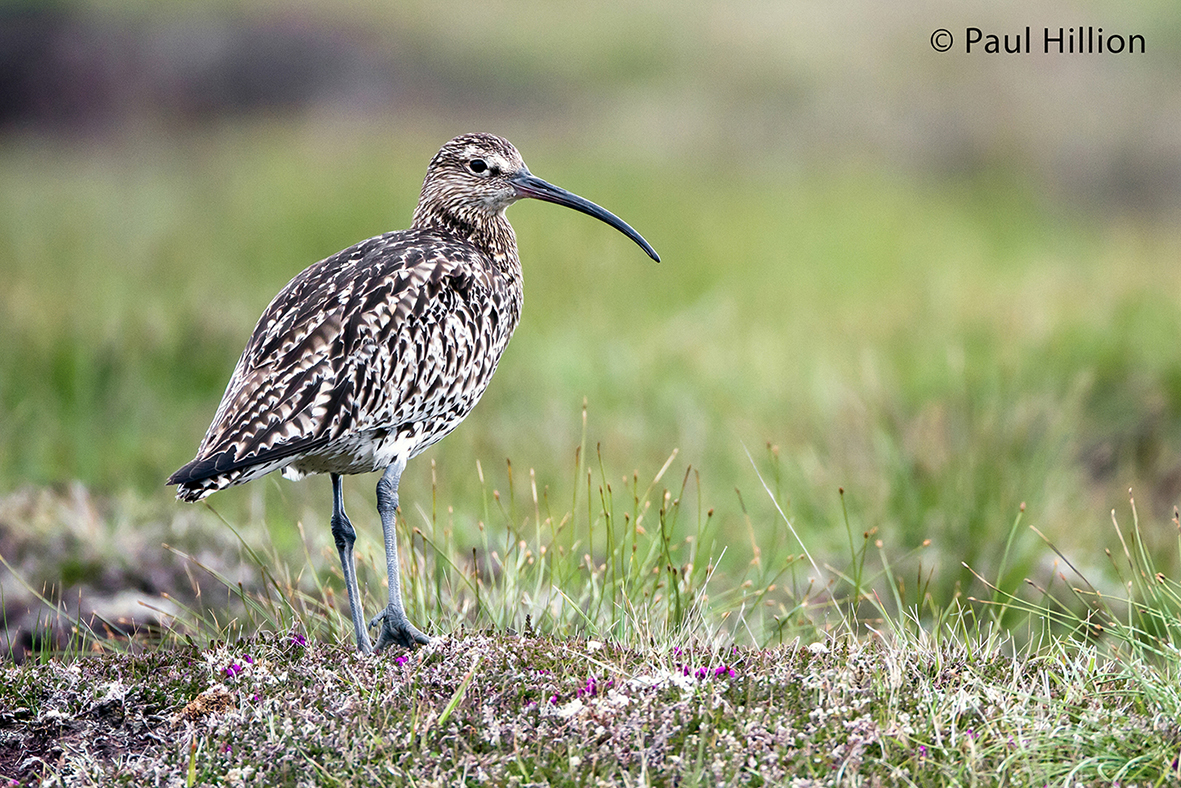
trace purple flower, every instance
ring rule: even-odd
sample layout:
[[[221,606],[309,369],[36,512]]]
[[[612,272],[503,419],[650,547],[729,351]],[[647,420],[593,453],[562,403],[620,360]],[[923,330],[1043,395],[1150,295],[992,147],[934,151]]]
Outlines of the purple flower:
[[[252,657],[248,654],[244,655],[244,661],[249,664],[253,665],[254,661]]]
[[[709,674],[709,670],[705,667],[701,667],[696,670],[694,674],[697,679],[702,679],[706,678]]]
[[[551,704],[555,704],[556,705],[558,703],[559,697],[557,693],[556,693],[551,696],[550,701]]]
[[[290,637],[291,644],[298,647],[305,647],[307,642],[304,635],[298,632],[293,632]]]
[[[715,669],[714,673],[715,677],[727,676],[731,678],[736,677],[736,672],[730,667],[729,667],[724,664]]]
[[[231,744],[227,743],[223,746],[222,752],[226,754],[232,754],[233,750]]]
[[[405,655],[400,655],[395,657],[394,661],[396,665],[401,666],[405,665],[409,658]]]
[[[237,663],[234,663],[229,666],[226,669],[227,676],[230,678],[234,678],[236,675],[244,670],[242,666]]]
[[[585,686],[577,690],[577,697],[582,698],[580,697],[587,696],[589,697],[597,695],[597,683],[595,678],[592,676],[587,679]]]

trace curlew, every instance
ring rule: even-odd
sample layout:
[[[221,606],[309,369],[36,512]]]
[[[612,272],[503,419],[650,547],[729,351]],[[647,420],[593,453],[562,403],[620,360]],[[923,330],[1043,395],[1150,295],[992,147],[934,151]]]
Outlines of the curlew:
[[[608,210],[532,175],[512,143],[490,134],[468,134],[448,141],[430,161],[410,229],[374,236],[309,267],[289,282],[264,311],[236,366],[195,459],[169,476],[180,500],[196,502],[217,491],[279,471],[292,480],[314,473],[329,473],[333,492],[332,533],[340,558],[358,650],[368,652],[395,644],[411,648],[430,639],[408,620],[402,605],[395,528],[399,481],[407,462],[456,428],[482,396],[519,319],[523,302],[522,273],[514,232],[506,217],[506,208],[525,197],[566,206],[604,221],[632,239],[655,261],[660,257],[638,233]],[[365,626],[352,551],[356,535],[343,507],[342,475],[383,471],[375,494],[382,523],[389,584],[389,605]],[[367,630],[381,624],[375,647]]]

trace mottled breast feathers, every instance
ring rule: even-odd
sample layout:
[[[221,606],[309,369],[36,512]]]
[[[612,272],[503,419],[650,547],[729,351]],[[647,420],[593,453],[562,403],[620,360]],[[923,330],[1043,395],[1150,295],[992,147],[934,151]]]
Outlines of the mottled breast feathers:
[[[390,463],[392,453],[412,457],[448,433],[466,416],[481,396],[518,321],[522,304],[520,269],[515,257],[504,266],[456,236],[427,229],[413,229],[376,236],[315,264],[296,276],[268,305],[247,344],[195,459],[171,477],[182,497],[197,500],[215,490],[251,479],[289,464],[298,472],[358,473],[376,470]]]

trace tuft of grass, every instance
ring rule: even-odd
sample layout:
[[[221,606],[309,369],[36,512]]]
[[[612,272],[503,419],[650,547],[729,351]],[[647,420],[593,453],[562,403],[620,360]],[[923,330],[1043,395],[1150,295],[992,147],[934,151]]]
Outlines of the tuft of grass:
[[[493,631],[608,640],[625,643],[677,643],[737,638],[761,645],[793,636],[808,617],[792,616],[811,605],[809,594],[818,594],[814,577],[803,590],[776,584],[802,560],[794,553],[775,556],[773,562],[753,561],[745,572],[719,580],[718,560],[725,549],[711,511],[703,508],[697,472],[687,466],[672,489],[664,485],[678,453],[674,451],[649,478],[608,472],[599,453],[587,460],[585,429],[582,444],[574,453],[571,488],[566,494],[539,487],[532,469],[523,485],[511,462],[505,465],[503,493],[478,462],[483,514],[474,525],[478,541],[468,549],[450,509],[438,506],[438,490],[432,486],[429,509],[421,505],[399,517],[403,591],[408,614],[434,632]],[[351,624],[337,594],[341,579],[335,552],[324,546],[317,561],[328,569],[315,571],[313,549],[300,522],[304,569],[293,572],[278,549],[259,550],[250,546],[240,530],[221,520],[240,539],[243,561],[258,577],[251,590],[178,550],[173,552],[222,585],[235,602],[232,620],[191,607],[172,617],[169,627],[175,639],[205,642],[232,639],[260,629],[278,632],[296,631],[343,644],[352,643]],[[379,536],[363,528],[356,554],[365,610],[381,608],[388,593]]]

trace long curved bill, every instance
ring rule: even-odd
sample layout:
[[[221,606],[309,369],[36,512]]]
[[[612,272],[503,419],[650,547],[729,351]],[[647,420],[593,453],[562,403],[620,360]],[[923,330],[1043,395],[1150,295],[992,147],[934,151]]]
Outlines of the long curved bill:
[[[534,176],[525,169],[509,177],[519,197],[537,199],[565,206],[584,213],[608,224],[627,236],[640,246],[653,260],[660,262],[659,256],[651,246],[638,232],[617,216],[592,202]]]

